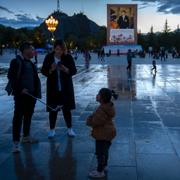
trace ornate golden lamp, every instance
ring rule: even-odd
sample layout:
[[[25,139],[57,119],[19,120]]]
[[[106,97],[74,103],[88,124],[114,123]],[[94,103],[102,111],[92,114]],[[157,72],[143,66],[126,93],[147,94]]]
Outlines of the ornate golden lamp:
[[[56,29],[58,24],[58,20],[57,20],[52,16],[50,16],[45,22],[48,28],[48,30],[52,33],[53,39],[52,37],[52,41],[54,41],[54,34],[53,34]]]

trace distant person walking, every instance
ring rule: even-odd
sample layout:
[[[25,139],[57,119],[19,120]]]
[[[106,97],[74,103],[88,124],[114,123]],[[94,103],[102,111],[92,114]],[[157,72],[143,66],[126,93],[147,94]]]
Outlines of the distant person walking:
[[[104,63],[105,59],[104,60],[105,56],[104,48],[103,48],[100,53],[100,57],[101,63]]]
[[[98,50],[97,54],[98,58],[99,60],[100,58],[101,50]]]
[[[111,56],[111,49],[109,49],[109,56]]]
[[[85,67],[87,69],[89,69],[90,64],[91,56],[88,50],[86,49],[85,50],[84,52],[83,56],[84,54]]]
[[[152,74],[154,70],[155,75],[157,71],[156,62],[156,61],[157,60],[153,59],[152,64],[153,68],[152,66],[151,72]]]
[[[176,50],[174,48],[172,51],[172,58],[174,59],[176,56]]]
[[[166,58],[165,50],[161,50],[160,53],[161,61],[164,60],[165,62]]]
[[[148,50],[149,57],[151,57],[153,52],[153,51],[152,47],[149,47]]]
[[[130,71],[131,71],[132,65],[132,54],[131,49],[129,49],[127,55],[127,64],[128,62],[127,70]]]
[[[165,54],[166,59],[168,59],[168,49],[167,51],[166,49]]]
[[[35,66],[32,62],[31,60],[33,57],[33,49],[31,45],[27,41],[20,46],[21,57],[19,54],[15,59],[11,60],[10,67],[8,73],[8,78],[11,82],[12,86],[12,95],[14,95],[14,100],[15,104],[14,108],[13,127],[12,126],[13,142],[13,152],[16,153],[20,152],[19,146],[21,130],[22,123],[23,125],[23,134],[22,143],[36,143],[39,141],[36,139],[31,137],[30,135],[30,131],[31,121],[34,110],[35,105],[37,100],[28,95],[28,93],[36,97],[37,98],[41,98],[41,90],[40,81],[38,75],[37,70]]]
[[[118,48],[117,52],[117,56],[120,56],[120,50]]]

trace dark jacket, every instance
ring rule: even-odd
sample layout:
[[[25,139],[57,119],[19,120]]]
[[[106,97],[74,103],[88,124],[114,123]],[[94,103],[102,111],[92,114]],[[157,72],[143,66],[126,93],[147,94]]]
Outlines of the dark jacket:
[[[18,55],[15,59],[11,60],[10,67],[8,71],[8,78],[11,82],[12,84],[12,88],[13,90],[12,95],[16,96],[17,95],[21,94],[22,90],[26,87],[22,87],[22,84],[28,83],[27,82],[23,82],[23,83],[19,80],[23,79],[21,78],[23,66],[25,60],[20,56]],[[33,93],[34,96],[38,98],[41,98],[41,85],[40,80],[38,76],[37,70],[34,64],[30,61],[32,64],[33,74],[31,75],[34,75],[34,85],[35,91]],[[18,75],[18,70],[19,72],[19,78]]]
[[[115,111],[113,103],[112,102],[110,103],[104,104],[99,106],[95,112],[87,118],[87,125],[92,127],[92,136],[97,140],[104,140],[111,141],[116,135],[116,130],[113,121],[113,119],[115,115]]]
[[[131,63],[132,61],[132,54],[133,53],[129,52],[127,54],[127,59],[128,63]]]
[[[61,86],[62,90],[61,90],[63,98],[63,106],[69,109],[75,109],[75,104],[74,91],[72,79],[72,76],[76,74],[77,71],[76,68],[74,61],[71,55],[67,54],[64,54],[61,58],[61,64],[62,64],[69,69],[69,74],[66,73],[62,71],[60,71],[60,76]],[[58,91],[58,75],[57,71],[50,73],[49,72],[51,68],[51,65],[55,62],[54,57],[54,51],[46,56],[43,63],[42,70],[41,69],[42,74],[46,76],[47,78],[47,104],[53,107],[56,102],[54,102],[54,93],[55,95]],[[48,107],[47,110],[48,111],[49,111]]]
[[[117,22],[119,26],[120,29],[124,29],[129,28],[129,20],[128,16],[125,16],[123,21],[123,17],[121,16],[120,16]]]

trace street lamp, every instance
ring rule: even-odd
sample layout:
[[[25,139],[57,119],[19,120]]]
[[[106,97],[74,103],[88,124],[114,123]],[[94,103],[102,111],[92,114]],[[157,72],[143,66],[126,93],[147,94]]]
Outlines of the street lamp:
[[[58,20],[57,20],[52,16],[49,17],[51,18],[48,18],[45,22],[48,28],[48,29],[52,34],[52,41],[54,41],[54,34],[53,34],[56,29],[58,24]]]

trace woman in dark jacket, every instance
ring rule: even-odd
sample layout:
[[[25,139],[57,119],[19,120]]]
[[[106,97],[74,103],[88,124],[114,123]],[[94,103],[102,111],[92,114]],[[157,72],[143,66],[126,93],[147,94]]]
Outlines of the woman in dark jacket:
[[[60,40],[56,40],[54,44],[54,51],[46,56],[43,63],[42,70],[42,74],[46,76],[47,78],[47,104],[53,108],[57,110],[59,106],[63,105],[62,110],[63,114],[68,130],[68,135],[71,136],[75,136],[75,134],[72,128],[72,119],[71,110],[76,108],[75,107],[74,89],[73,87],[72,76],[76,74],[77,71],[75,65],[74,61],[71,55],[67,54],[66,53],[66,46],[64,42]],[[53,138],[55,135],[55,128],[58,111],[53,111],[47,107],[47,110],[49,113],[50,131],[48,135],[49,138]]]

